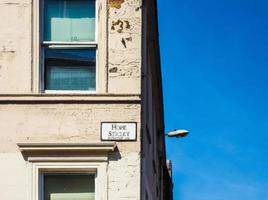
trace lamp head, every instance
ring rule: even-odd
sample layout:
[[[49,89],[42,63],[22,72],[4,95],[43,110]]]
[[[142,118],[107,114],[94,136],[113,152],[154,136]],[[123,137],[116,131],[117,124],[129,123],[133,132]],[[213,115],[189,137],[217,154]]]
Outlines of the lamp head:
[[[168,132],[166,135],[169,137],[174,137],[179,138],[186,137],[189,133],[189,131],[185,130],[173,130],[175,131]]]

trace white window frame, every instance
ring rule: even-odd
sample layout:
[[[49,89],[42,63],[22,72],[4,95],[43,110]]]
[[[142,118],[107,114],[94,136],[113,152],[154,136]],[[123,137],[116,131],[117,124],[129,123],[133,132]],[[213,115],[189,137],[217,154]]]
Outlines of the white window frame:
[[[44,194],[43,187],[44,189],[43,181],[43,177],[44,173],[56,174],[59,173],[86,173],[95,174],[95,200],[107,200],[107,180],[108,182],[107,175],[107,163],[103,162],[94,162],[96,163],[90,162],[61,162],[57,163],[53,162],[41,162],[39,163],[33,163],[33,175],[32,173],[33,181],[32,179],[33,187],[32,185],[33,190],[32,199],[35,200],[44,200]]]
[[[71,42],[51,41],[45,41],[43,36],[44,30],[44,12],[41,13],[41,22],[42,26],[40,34],[41,42],[41,51],[42,49],[41,56],[41,75],[42,73],[41,80],[41,89],[42,93],[86,93],[84,94],[91,93],[96,93],[98,85],[97,77],[98,71],[97,73],[98,67],[97,59],[98,57],[98,43],[97,45],[98,37],[98,19],[97,21],[98,13],[98,4],[97,0],[95,0],[95,41],[93,42]],[[44,53],[45,48],[68,48],[87,49],[92,48],[96,49],[96,58],[95,75],[96,77],[95,82],[95,86],[96,86],[95,90],[91,90],[87,91],[83,90],[46,90],[45,87],[46,82],[45,81],[45,72],[46,68],[45,63],[45,51]],[[42,2],[42,12],[44,9],[44,5],[46,0],[41,0]]]
[[[53,173],[57,173],[61,172],[68,173],[74,172],[79,173],[93,173],[96,175],[95,182],[95,200],[108,200],[108,153],[115,151],[116,147],[116,142],[79,143],[29,143],[16,143],[21,152],[24,158],[29,165],[29,174],[31,174],[31,187],[32,196],[31,200],[42,200],[43,193],[42,192],[43,185],[42,174],[48,172]]]
[[[32,58],[31,77],[32,75],[31,84],[31,91],[36,94],[45,93],[43,94],[50,93],[64,94],[68,95],[85,94],[107,93],[108,88],[107,79],[108,67],[107,62],[108,64],[108,39],[107,41],[108,33],[108,0],[95,0],[96,4],[96,9],[95,38],[95,42],[77,42],[77,45],[85,47],[85,45],[88,47],[92,47],[92,45],[97,45],[96,50],[96,90],[94,91],[75,90],[71,91],[67,90],[44,90],[44,71],[42,51],[41,43],[42,43],[43,24],[42,17],[43,11],[42,13],[43,0],[33,0],[32,9],[33,14],[32,17]],[[60,44],[60,42],[55,42],[56,45],[68,45],[68,43],[64,42]],[[54,45],[49,42],[44,42],[44,44],[49,45]]]
[[[44,177],[46,174],[53,175],[60,175],[58,174],[66,175],[66,176],[75,174],[88,175],[94,175],[94,199],[98,198],[95,196],[97,195],[96,192],[96,171],[82,171],[84,172],[78,171],[67,171],[63,170],[65,171],[44,171],[40,172],[40,189],[39,187],[40,198],[41,200],[45,200],[45,195],[44,190],[45,186]]]

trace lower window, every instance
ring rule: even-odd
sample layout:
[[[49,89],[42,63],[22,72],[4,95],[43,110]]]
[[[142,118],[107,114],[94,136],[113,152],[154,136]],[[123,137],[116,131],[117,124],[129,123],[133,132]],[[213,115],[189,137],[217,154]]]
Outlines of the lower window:
[[[91,49],[87,48],[83,49],[68,49],[50,48],[46,48],[44,53],[45,55],[45,67],[44,71],[45,75],[45,90],[69,90],[92,91],[96,91],[96,49]]]
[[[89,173],[43,173],[43,189],[42,196],[43,196],[42,200],[95,200],[95,174]]]

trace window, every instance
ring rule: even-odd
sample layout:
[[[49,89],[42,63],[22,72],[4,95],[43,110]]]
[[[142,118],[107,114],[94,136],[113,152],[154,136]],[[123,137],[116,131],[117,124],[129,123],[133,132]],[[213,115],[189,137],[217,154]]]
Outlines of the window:
[[[109,152],[115,151],[116,147],[116,142],[107,142],[103,143],[99,142],[100,143],[19,143],[17,144],[23,156],[31,166],[28,172],[32,174],[32,188],[30,188],[32,192],[32,200],[107,200],[108,182],[108,176],[107,172]]]
[[[42,91],[96,91],[96,56],[97,52],[96,27],[96,0],[43,0],[43,8],[42,21],[43,27],[41,37],[41,42],[42,56],[41,60],[42,66],[42,76],[43,78]]]
[[[42,200],[95,200],[95,174],[77,173],[43,173],[43,193],[42,191],[43,196]]]

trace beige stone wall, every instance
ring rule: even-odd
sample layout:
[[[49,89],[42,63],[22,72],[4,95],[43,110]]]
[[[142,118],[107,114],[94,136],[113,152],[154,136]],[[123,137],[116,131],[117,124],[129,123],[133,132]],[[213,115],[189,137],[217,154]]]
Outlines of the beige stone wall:
[[[109,21],[108,25],[109,37],[108,49],[109,55],[109,70],[108,68],[109,74],[109,92],[114,93],[133,93],[140,94],[141,61],[141,0],[110,0],[109,7]]]
[[[136,200],[140,199],[140,154],[136,152],[125,152],[121,154],[121,159],[113,161],[109,161],[108,170],[107,169],[108,177],[108,200]],[[0,183],[0,199],[9,200],[32,200],[32,191],[34,187],[32,184],[33,182],[32,164],[24,161],[21,155],[18,151],[17,153],[0,153],[0,161],[1,165],[0,176],[1,176]]]
[[[16,143],[21,142],[84,142],[100,142],[100,130],[101,122],[105,122],[116,121],[121,122],[125,121],[130,122],[138,122],[138,131],[140,126],[140,104],[104,104],[100,103],[88,104],[66,104],[62,103],[56,104],[47,104],[0,104],[0,143],[1,141],[0,152],[14,152],[18,151]],[[135,151],[139,152],[139,139],[138,142],[126,143],[118,144],[122,151]]]
[[[32,200],[32,164],[24,160],[17,146],[17,142],[100,142],[100,123],[104,121],[132,121],[138,123],[138,129],[137,142],[117,142],[118,152],[109,154],[108,173],[108,200],[140,200],[140,101],[136,101],[127,96],[123,97],[117,102],[115,94],[140,94],[141,70],[141,0],[98,0],[99,53],[97,78],[99,83],[99,90],[96,95],[81,96],[75,94],[62,97],[45,94],[40,95],[40,71],[38,49],[39,45],[38,34],[38,0],[0,0],[0,127],[0,199],[11,200]],[[108,96],[100,98],[99,94]],[[94,101],[83,101],[90,98]],[[59,97],[64,99],[58,102]]]
[[[32,174],[28,172],[30,167],[29,163],[25,162],[20,153],[19,152],[15,153],[10,153],[6,152],[4,153],[0,153],[0,162],[1,166],[0,175],[1,176],[0,183],[0,197],[1,199],[12,200],[30,200],[31,198],[31,178]]]
[[[108,199],[111,200],[139,200],[140,198],[140,153],[136,151],[129,152],[129,151],[125,152],[123,151],[122,150],[121,155],[122,156],[120,160],[110,161],[109,160],[108,173]]]
[[[138,122],[138,133],[136,142],[117,142],[118,151],[109,154],[108,172],[108,200],[139,199],[140,169],[140,105],[138,104],[79,104],[44,104],[0,104],[0,158],[1,168],[0,173],[1,177],[0,182],[0,199],[11,200],[29,200],[33,189],[32,182],[32,178],[31,163],[25,161],[17,146],[17,142],[51,142],[55,143],[66,142],[76,142],[87,143],[100,141],[100,123],[104,121],[129,121]]]
[[[140,94],[141,60],[141,0],[98,0],[98,41],[99,47],[98,68],[99,70],[97,76],[99,93],[118,93]],[[39,0],[0,0],[0,7],[0,23],[0,93],[5,94],[14,94],[36,93],[40,92],[40,76],[41,72],[39,62],[39,33],[41,26],[38,19],[40,13],[39,6]]]
[[[31,5],[30,0],[1,0],[0,3],[0,70],[0,93],[29,93],[31,90]]]

